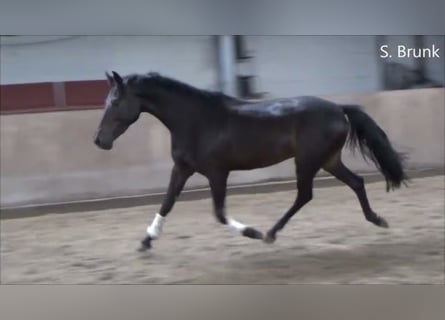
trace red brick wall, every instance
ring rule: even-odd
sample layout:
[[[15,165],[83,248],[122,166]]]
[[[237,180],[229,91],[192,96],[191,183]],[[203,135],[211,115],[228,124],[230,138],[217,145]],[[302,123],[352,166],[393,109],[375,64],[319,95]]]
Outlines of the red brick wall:
[[[76,81],[49,83],[30,83],[22,84],[0,85],[0,114],[8,114],[32,112],[42,112],[98,108],[102,108],[109,87],[105,80],[92,80],[90,81]]]

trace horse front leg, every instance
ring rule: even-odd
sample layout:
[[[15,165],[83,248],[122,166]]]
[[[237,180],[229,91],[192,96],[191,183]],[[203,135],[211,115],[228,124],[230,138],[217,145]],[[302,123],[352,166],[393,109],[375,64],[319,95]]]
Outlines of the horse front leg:
[[[151,248],[151,241],[154,240],[159,239],[167,215],[171,211],[187,180],[193,173],[194,171],[186,167],[175,164],[172,170],[169,184],[168,189],[166,195],[163,200],[159,213],[156,213],[155,217],[152,222],[147,228],[147,233],[146,237],[141,241],[141,246],[138,251],[144,251]]]
[[[232,230],[240,233],[244,236],[255,239],[263,239],[263,234],[259,231],[251,227],[245,225],[231,218],[227,218],[225,212],[225,202],[227,185],[227,181],[229,172],[223,171],[214,171],[207,175],[210,185],[214,208],[214,212],[216,217],[219,222],[228,226]]]

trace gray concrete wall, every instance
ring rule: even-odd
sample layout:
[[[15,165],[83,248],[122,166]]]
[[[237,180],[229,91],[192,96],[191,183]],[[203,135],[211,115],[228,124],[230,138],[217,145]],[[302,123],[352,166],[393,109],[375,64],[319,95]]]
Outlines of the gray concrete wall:
[[[279,97],[301,95],[316,95],[339,94],[364,93],[378,91],[380,78],[376,54],[376,38],[372,36],[250,36],[245,38],[248,52],[254,57],[252,72],[256,77],[256,86],[259,92],[266,92],[272,96]]]
[[[255,85],[257,91],[267,93],[272,97],[277,97],[301,95],[326,95],[376,92],[383,88],[383,63],[388,62],[398,63],[411,69],[415,69],[418,62],[414,57],[399,58],[395,55],[388,59],[380,58],[379,46],[383,44],[388,45],[391,53],[400,45],[415,47],[415,36],[383,36],[383,41],[380,45],[376,36],[247,36],[246,41],[247,52],[254,58],[247,69],[251,74],[256,76]],[[440,48],[440,58],[428,58],[424,60],[426,77],[442,84],[444,83],[444,36],[424,36],[424,46],[431,47],[433,43],[436,48]]]
[[[445,36],[425,36],[425,46],[431,48],[433,44],[440,49],[440,58],[428,59],[425,60],[426,66],[426,72],[427,76],[433,80],[445,85]]]
[[[1,206],[8,206],[139,194],[165,190],[172,163],[170,157],[170,141],[168,131],[153,117],[145,115],[136,123],[117,141],[113,150],[108,152],[97,149],[92,142],[94,132],[101,116],[102,110],[81,111],[12,115],[0,115]],[[410,152],[409,167],[435,167],[444,166],[444,89],[420,89],[416,90],[395,91],[367,94],[330,97],[332,100],[343,103],[358,103],[365,106],[366,110],[386,131],[398,150]],[[258,170],[233,172],[229,182],[232,184],[293,177],[294,169],[291,160],[278,165]],[[374,167],[368,165],[359,157],[355,160],[349,152],[345,152],[345,161],[356,170],[365,171],[374,171]],[[203,177],[196,175],[188,182],[187,187],[207,185],[206,181]]]
[[[0,78],[2,84],[83,80],[90,80],[105,79],[104,71],[115,70],[122,74],[138,72],[158,71],[168,76],[174,77],[203,88],[214,89],[218,88],[217,71],[216,47],[212,36],[78,36],[72,37],[50,36],[21,36],[16,38],[1,37],[0,64],[1,73]]]

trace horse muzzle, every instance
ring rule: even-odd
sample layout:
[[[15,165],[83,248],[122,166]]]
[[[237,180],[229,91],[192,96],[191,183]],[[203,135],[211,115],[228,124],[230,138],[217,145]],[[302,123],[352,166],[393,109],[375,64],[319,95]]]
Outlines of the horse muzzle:
[[[105,140],[100,138],[97,134],[94,140],[94,142],[100,149],[107,150],[111,150],[113,146],[113,142],[105,141]]]

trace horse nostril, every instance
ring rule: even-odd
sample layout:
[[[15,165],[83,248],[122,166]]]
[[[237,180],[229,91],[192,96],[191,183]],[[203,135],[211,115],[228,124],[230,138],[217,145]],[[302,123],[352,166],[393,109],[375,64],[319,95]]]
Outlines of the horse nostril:
[[[94,140],[94,142],[96,145],[100,145],[100,140],[98,136],[96,136]]]

